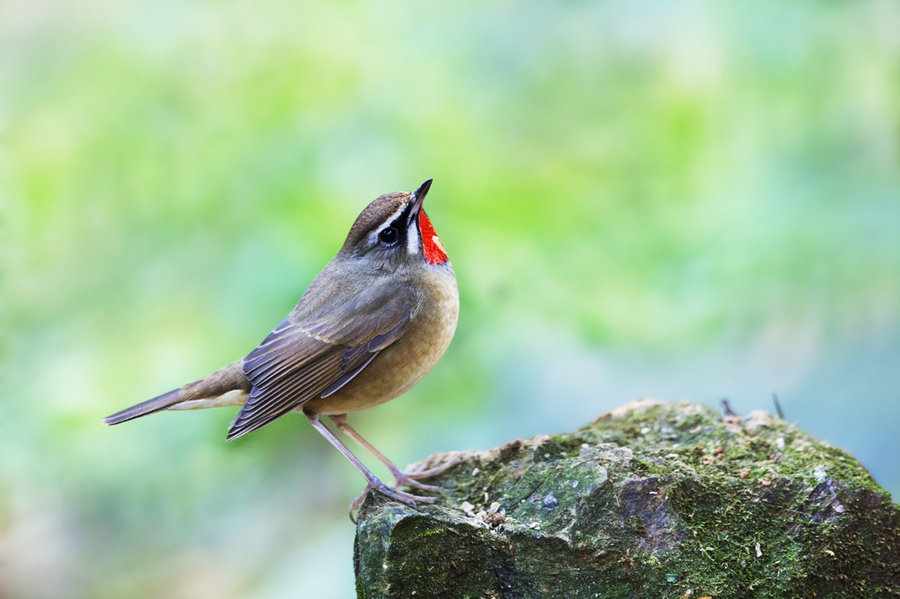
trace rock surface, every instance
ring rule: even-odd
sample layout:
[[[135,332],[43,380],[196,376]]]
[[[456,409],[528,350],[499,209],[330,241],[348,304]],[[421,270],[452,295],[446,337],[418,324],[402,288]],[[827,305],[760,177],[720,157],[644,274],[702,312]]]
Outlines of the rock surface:
[[[747,598],[900,597],[900,509],[853,457],[770,415],[758,411],[746,418],[724,417],[706,407],[694,404],[641,401],[629,404],[572,433],[517,440],[490,451],[461,453],[461,462],[430,482],[448,489],[439,503],[412,508],[370,493],[359,516],[354,557],[359,598],[677,598]],[[417,468],[429,467],[455,454],[433,455]]]

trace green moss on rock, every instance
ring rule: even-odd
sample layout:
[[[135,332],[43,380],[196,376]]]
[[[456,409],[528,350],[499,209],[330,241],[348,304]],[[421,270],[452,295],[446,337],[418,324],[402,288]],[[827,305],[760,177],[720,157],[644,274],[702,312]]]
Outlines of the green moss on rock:
[[[358,596],[366,599],[403,597],[454,598],[687,598],[900,597],[900,510],[854,458],[817,440],[795,426],[757,411],[746,418],[727,418],[701,405],[644,401],[631,403],[572,433],[518,440],[489,451],[433,456],[418,466],[424,468],[461,454],[462,461],[433,481],[447,489],[440,504],[411,508],[371,493],[360,512],[355,551]]]

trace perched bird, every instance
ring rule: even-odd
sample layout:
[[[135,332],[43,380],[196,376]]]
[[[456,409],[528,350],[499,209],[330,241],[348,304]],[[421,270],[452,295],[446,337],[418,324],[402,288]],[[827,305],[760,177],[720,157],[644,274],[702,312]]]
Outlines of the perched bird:
[[[358,468],[368,483],[362,493],[351,505],[351,516],[368,491],[374,489],[403,503],[434,502],[434,497],[414,495],[397,489],[403,484],[434,492],[440,489],[416,480],[437,474],[453,464],[449,462],[430,470],[405,474],[367,442],[347,422],[346,413],[378,405],[405,393],[425,376],[444,353],[456,329],[459,305],[456,279],[447,255],[422,205],[432,182],[429,178],[415,191],[383,194],[368,205],[357,218],[336,257],[318,275],[289,315],[247,356],[199,380],[106,417],[106,424],[116,424],[163,410],[242,405],[226,436],[231,440],[263,426],[292,411],[301,411],[313,427]],[[336,426],[358,442],[389,468],[396,480],[391,487],[381,481],[321,422],[321,415],[328,415]]]

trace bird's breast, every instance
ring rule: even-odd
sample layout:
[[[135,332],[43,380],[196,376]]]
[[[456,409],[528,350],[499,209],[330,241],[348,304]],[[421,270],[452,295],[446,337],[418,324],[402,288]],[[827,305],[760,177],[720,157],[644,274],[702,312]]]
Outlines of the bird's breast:
[[[431,369],[445,352],[455,332],[458,317],[459,303],[456,281],[452,269],[448,267],[428,268],[423,275],[421,283],[425,298],[419,311],[415,314],[403,336],[381,352],[364,370],[336,393],[326,398],[311,400],[305,404],[303,408],[326,414],[340,414],[372,407],[399,396],[417,384]]]

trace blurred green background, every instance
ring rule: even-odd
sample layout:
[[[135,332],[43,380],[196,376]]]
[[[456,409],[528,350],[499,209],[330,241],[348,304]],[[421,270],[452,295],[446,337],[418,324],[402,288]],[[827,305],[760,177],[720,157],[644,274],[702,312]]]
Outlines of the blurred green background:
[[[436,451],[491,447],[512,438],[569,430],[633,398],[689,399],[715,405],[726,396],[738,412],[772,408],[771,393],[778,392],[789,420],[856,455],[895,496],[900,490],[900,10],[896,2],[508,2],[196,2],[91,0],[0,3],[0,191],[2,195],[4,392],[0,421],[0,596],[16,598],[193,597],[352,597],[352,528],[345,509],[363,485],[356,471],[299,417],[290,416],[233,443],[223,441],[235,409],[166,413],[110,429],[100,425],[102,416],[201,376],[247,353],[283,317],[338,248],[357,213],[376,195],[436,179],[426,206],[457,271],[463,307],[456,339],[435,372],[405,397],[350,420],[401,466]]]

